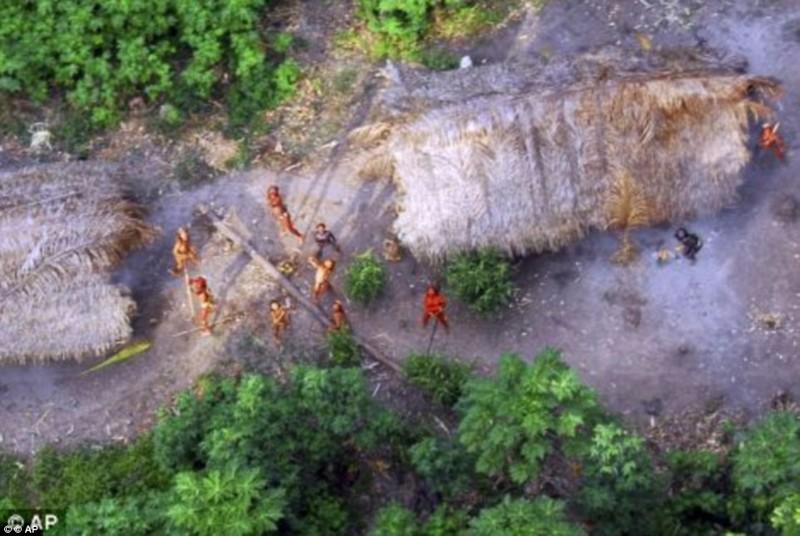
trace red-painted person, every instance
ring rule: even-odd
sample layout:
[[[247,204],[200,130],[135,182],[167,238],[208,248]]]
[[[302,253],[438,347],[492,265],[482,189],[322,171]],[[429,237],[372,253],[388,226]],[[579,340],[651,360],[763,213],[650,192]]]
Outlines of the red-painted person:
[[[449,332],[449,324],[445,312],[447,303],[445,298],[435,286],[431,285],[427,289],[425,294],[423,306],[424,310],[422,320],[423,327],[426,327],[430,319],[432,318],[443,326]]]

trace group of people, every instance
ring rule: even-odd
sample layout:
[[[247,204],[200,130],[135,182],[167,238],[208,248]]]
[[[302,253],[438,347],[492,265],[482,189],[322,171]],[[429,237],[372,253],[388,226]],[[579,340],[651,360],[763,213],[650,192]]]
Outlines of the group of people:
[[[200,304],[201,309],[197,318],[200,329],[206,335],[211,333],[211,318],[214,308],[214,298],[206,279],[201,276],[189,277],[189,266],[198,264],[200,259],[187,230],[182,227],[177,230],[174,247],[172,251],[174,259],[173,275],[184,275],[191,291]],[[341,254],[341,249],[334,235],[327,227],[325,223],[318,223],[313,235],[316,246],[315,254],[308,258],[308,263],[315,271],[312,293],[314,303],[319,305],[325,295],[331,291],[331,279],[338,263],[335,259],[325,256],[326,250],[330,248]],[[273,185],[268,188],[266,195],[266,204],[276,221],[282,235],[291,235],[297,238],[300,244],[304,244],[304,236],[295,226],[278,187]],[[423,304],[422,326],[427,326],[431,319],[449,331],[449,325],[446,313],[447,300],[435,285],[429,285],[426,291]],[[270,302],[270,319],[273,335],[277,343],[281,344],[291,321],[290,307],[275,299]],[[342,301],[334,300],[330,310],[330,323],[328,332],[349,328],[349,321]],[[399,252],[391,251],[388,260],[400,260]]]
[[[214,307],[214,298],[206,280],[203,276],[189,277],[188,266],[199,262],[199,257],[185,228],[178,228],[173,252],[175,265],[171,272],[175,275],[184,274],[190,289],[199,302],[201,309],[197,320],[203,334],[211,334],[211,317]],[[323,258],[327,248],[331,248],[341,255],[341,249],[334,235],[324,223],[318,223],[313,234],[316,245],[315,255],[308,257],[308,262],[315,270],[312,295],[315,304],[319,305],[323,297],[332,290],[330,282],[337,265],[333,258]],[[268,188],[266,195],[266,204],[276,221],[282,235],[293,235],[302,246],[305,237],[295,226],[278,187],[273,185]],[[423,303],[422,325],[426,327],[431,319],[449,331],[449,325],[446,313],[447,301],[436,285],[429,285],[426,290]],[[274,339],[280,344],[289,325],[291,316],[289,307],[274,299],[270,304],[270,317]],[[778,159],[784,160],[785,143],[778,133],[779,124],[764,123],[759,138],[759,147],[764,150],[772,150]],[[674,237],[680,242],[682,254],[693,261],[702,247],[702,241],[697,235],[689,232],[684,228],[678,228]],[[335,299],[331,307],[329,332],[349,327],[348,319],[343,304]],[[389,261],[400,261],[400,252],[396,241],[388,240],[384,243],[384,254]]]

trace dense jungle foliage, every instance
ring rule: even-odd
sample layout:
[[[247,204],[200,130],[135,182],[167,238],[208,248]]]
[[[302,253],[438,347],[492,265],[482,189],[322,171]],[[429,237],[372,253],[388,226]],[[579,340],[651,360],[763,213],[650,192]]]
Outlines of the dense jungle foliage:
[[[262,27],[263,10],[269,0],[33,0],[0,2],[0,95],[21,95],[43,103],[62,93],[72,109],[90,120],[93,126],[108,126],[117,121],[132,98],[143,97],[150,103],[161,103],[165,120],[176,123],[182,113],[206,106],[211,99],[225,100],[231,123],[237,125],[247,123],[255,112],[275,105],[293,93],[299,66],[285,55],[292,45],[292,36],[282,33],[266,33]]]
[[[0,512],[24,506],[66,510],[66,517],[51,534],[199,534],[251,535],[272,533],[314,535],[343,534],[434,536],[576,535],[589,533],[607,535],[797,534],[800,518],[800,417],[786,412],[771,413],[747,430],[730,431],[728,455],[680,451],[658,454],[603,410],[596,396],[561,359],[558,352],[549,348],[529,364],[514,355],[503,355],[496,377],[470,377],[458,382],[460,395],[452,418],[460,421],[454,434],[408,422],[373,400],[361,369],[297,366],[284,384],[259,374],[238,378],[207,377],[161,413],[156,429],[129,445],[61,452],[45,449],[27,466],[7,456],[0,459]],[[437,378],[447,377],[447,360],[418,357],[411,370],[417,383],[428,369]]]

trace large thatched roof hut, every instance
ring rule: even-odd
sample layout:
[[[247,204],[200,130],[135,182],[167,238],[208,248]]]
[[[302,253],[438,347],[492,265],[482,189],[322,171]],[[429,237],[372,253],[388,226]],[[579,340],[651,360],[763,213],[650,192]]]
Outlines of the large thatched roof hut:
[[[155,236],[155,230],[144,222],[141,209],[127,198],[119,179],[111,167],[83,164],[50,164],[0,174],[0,362],[79,358],[105,351],[132,335],[129,320],[136,307],[125,288],[110,283],[109,273],[131,249],[143,245]]]
[[[365,173],[392,174],[399,192],[396,232],[404,244],[417,256],[435,259],[455,251],[491,246],[514,253],[557,249],[593,228],[607,229],[613,215],[608,203],[619,180],[630,178],[637,195],[647,203],[650,223],[684,218],[716,210],[734,201],[743,166],[749,161],[748,136],[750,119],[770,112],[759,100],[778,91],[774,81],[742,74],[741,67],[717,58],[674,54],[670,56],[628,57],[606,52],[544,66],[538,64],[483,67],[434,75],[423,83],[417,73],[388,68],[390,83],[383,93],[382,116],[352,134],[351,139],[367,151],[355,160]]]

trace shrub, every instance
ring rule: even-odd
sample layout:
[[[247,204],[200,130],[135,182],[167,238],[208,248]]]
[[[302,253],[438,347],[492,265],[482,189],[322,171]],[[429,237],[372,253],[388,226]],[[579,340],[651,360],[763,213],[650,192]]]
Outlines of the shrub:
[[[0,497],[8,501],[8,503],[5,507],[0,501],[0,509],[10,508],[14,506],[21,508],[27,504],[28,500],[27,470],[22,462],[10,455],[0,453]]]
[[[83,504],[71,505],[67,511],[65,523],[67,534],[102,534],[106,536],[146,536],[166,532],[165,527],[167,520],[162,507],[166,497],[162,494],[146,494],[146,495],[118,498],[105,498],[97,502]]]
[[[506,496],[499,505],[482,510],[477,518],[473,519],[467,534],[471,536],[579,536],[584,534],[583,530],[566,519],[563,503],[544,497],[531,500],[519,499],[513,500]]]
[[[370,533],[373,536],[420,536],[419,524],[414,513],[404,508],[398,504],[394,503],[385,507],[378,512],[375,519],[374,525]]]
[[[430,23],[430,11],[435,0],[359,0],[360,7],[359,14],[366,23],[369,30],[375,34],[377,41],[374,46],[373,53],[379,57],[401,57],[409,59],[416,58],[420,50],[420,42]]]
[[[469,452],[477,456],[476,471],[489,475],[505,475],[515,483],[522,484],[537,477],[543,461],[557,446],[567,453],[578,453],[586,444],[587,433],[600,414],[595,393],[581,383],[578,377],[561,359],[558,350],[546,349],[529,366],[514,355],[502,355],[497,376],[489,379],[477,378],[467,383],[464,394],[459,404],[463,417],[459,427],[459,439]]]
[[[765,417],[744,435],[733,454],[733,480],[736,491],[748,500],[758,519],[766,519],[785,498],[800,491],[800,418],[792,413],[778,412]]]
[[[429,393],[439,403],[449,406],[453,406],[461,396],[464,385],[471,375],[470,367],[455,360],[450,360],[441,356],[412,354],[405,361],[403,365],[404,372],[410,382]]]
[[[443,506],[436,509],[434,513],[427,519],[421,531],[424,536],[458,536],[464,534],[466,528],[469,520],[467,515],[464,511],[455,510],[446,506]]]
[[[339,367],[347,367],[358,366],[360,363],[360,352],[357,344],[353,338],[349,329],[345,328],[332,331],[326,335],[326,342],[330,359],[332,364]]]
[[[341,500],[329,495],[316,496],[311,500],[308,512],[303,516],[301,528],[296,532],[305,536],[325,536],[341,534],[346,534],[346,530],[349,522],[349,514]]]
[[[502,21],[502,14],[489,10],[479,5],[463,5],[454,9],[439,9],[434,12],[434,20],[432,32],[438,37],[447,39],[460,38],[478,33]]]
[[[473,471],[474,461],[460,444],[433,437],[428,437],[413,445],[409,451],[412,466],[426,481],[433,491],[440,493],[447,498],[452,498],[473,489],[474,475]]]
[[[714,533],[714,527],[726,518],[725,494],[727,490],[726,467],[717,454],[701,451],[672,451],[666,455],[666,462],[670,479],[668,499],[665,507],[661,509],[663,513],[662,520],[663,528],[657,532],[689,536]]]
[[[654,472],[642,438],[631,434],[615,424],[598,424],[594,429],[588,454],[585,459],[584,485],[580,493],[580,501],[588,518],[599,525],[596,529],[597,534],[611,534],[652,533],[652,527],[648,530],[660,498]]]
[[[497,251],[492,249],[484,249],[476,253],[464,254],[457,255],[447,266],[446,275],[447,286],[463,301],[467,303],[472,309],[482,314],[489,314],[508,304],[513,294],[514,288],[511,278],[511,269],[509,263],[501,257]]]
[[[243,0],[236,2],[221,0],[129,0],[125,2],[106,2],[99,0],[36,0],[29,2],[4,2],[0,14],[0,92],[24,94],[40,102],[49,97],[53,87],[65,91],[68,102],[76,109],[88,114],[95,125],[105,126],[117,121],[122,107],[131,97],[142,94],[152,101],[171,95],[175,102],[188,106],[194,101],[207,100],[219,94],[237,95],[240,103],[247,100],[257,108],[276,102],[286,94],[285,63],[281,63],[281,54],[291,43],[283,36],[274,37],[274,46],[268,48],[260,32],[260,17],[267,0]],[[267,59],[264,48],[274,52]]]
[[[348,268],[345,275],[345,292],[349,298],[363,305],[369,304],[381,294],[386,283],[387,276],[385,267],[375,257],[371,251],[367,251],[355,256]]]
[[[380,58],[390,57],[416,61],[425,58],[425,47],[422,43],[431,35],[446,38],[463,37],[478,32],[500,21],[501,17],[497,14],[467,0],[359,0],[359,15],[365,22],[372,35],[372,41],[368,48],[372,56]]]
[[[172,504],[166,513],[174,525],[183,531],[199,536],[217,536],[220,532],[220,528],[224,527],[225,534],[245,536],[277,531],[276,522],[283,517],[283,509],[285,505],[283,490],[265,490],[265,482],[257,470],[252,469],[244,470],[234,466],[221,470],[212,470],[205,474],[190,472],[179,473],[175,478],[175,484],[172,493]]]
[[[201,443],[210,429],[210,424],[221,409],[230,405],[236,396],[236,387],[231,380],[219,380],[213,377],[201,379],[198,383],[197,393],[185,391],[178,396],[174,407],[171,411],[163,410],[159,411],[158,422],[153,432],[154,457],[161,469],[170,473],[203,465],[205,457]]]
[[[144,436],[128,447],[109,447],[99,450],[82,449],[63,454],[48,448],[39,452],[34,462],[32,482],[38,493],[38,503],[49,508],[66,508],[71,505],[88,503],[123,494],[134,494],[164,488],[168,485],[168,476],[163,473],[155,460],[152,439],[148,436]]]
[[[459,66],[460,61],[458,57],[451,52],[438,48],[427,49],[422,52],[420,60],[427,68],[434,70],[449,70],[454,69]]]
[[[775,509],[770,519],[774,528],[780,531],[782,535],[793,536],[800,534],[800,493],[789,496]]]

